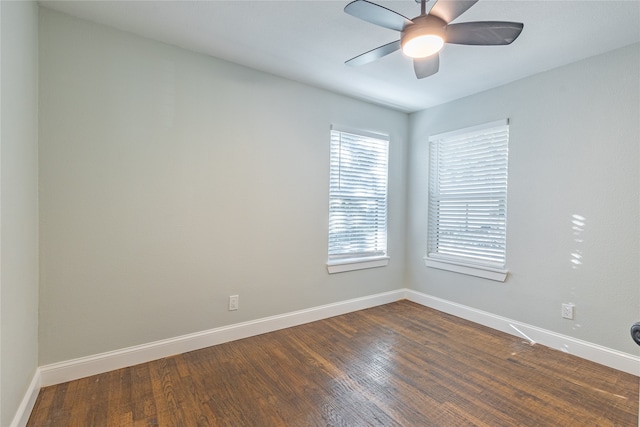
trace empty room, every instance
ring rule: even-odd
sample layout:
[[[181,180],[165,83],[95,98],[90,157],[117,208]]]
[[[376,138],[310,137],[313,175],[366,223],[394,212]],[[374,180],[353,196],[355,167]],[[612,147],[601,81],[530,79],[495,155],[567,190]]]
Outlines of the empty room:
[[[640,1],[415,0],[165,1],[0,1],[0,427],[65,426],[638,426],[640,375]]]

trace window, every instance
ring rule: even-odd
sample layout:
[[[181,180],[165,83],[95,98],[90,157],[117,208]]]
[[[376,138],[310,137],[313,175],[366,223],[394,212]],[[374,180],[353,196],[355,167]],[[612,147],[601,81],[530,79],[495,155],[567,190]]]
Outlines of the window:
[[[500,281],[505,281],[506,245],[507,186],[509,128],[508,121],[504,120],[429,137],[429,185],[428,252],[424,262],[428,266]]]
[[[388,265],[387,248],[387,186],[389,137],[382,135],[336,128],[334,125],[331,130],[330,153],[329,235],[328,256],[328,272],[333,273]]]

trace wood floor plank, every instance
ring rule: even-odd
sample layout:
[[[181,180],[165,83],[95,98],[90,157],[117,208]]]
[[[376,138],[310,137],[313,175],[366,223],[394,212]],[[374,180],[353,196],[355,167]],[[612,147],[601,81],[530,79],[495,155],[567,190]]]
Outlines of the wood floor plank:
[[[110,372],[107,417],[106,425],[118,425],[127,426],[132,424],[132,412],[130,408],[132,400],[131,395],[130,380],[130,368],[125,368],[116,370]]]
[[[203,426],[350,426],[533,426],[636,426],[638,418],[638,377],[618,371],[509,335],[406,301],[402,301],[208,348],[41,389],[27,426]]]
[[[62,389],[62,385],[58,387],[46,387],[41,389],[34,405],[30,418],[38,419],[44,421],[41,425],[50,425],[50,412],[51,408],[60,406],[60,402],[55,400],[54,400],[60,393]],[[49,424],[45,424],[44,422],[49,423]]]

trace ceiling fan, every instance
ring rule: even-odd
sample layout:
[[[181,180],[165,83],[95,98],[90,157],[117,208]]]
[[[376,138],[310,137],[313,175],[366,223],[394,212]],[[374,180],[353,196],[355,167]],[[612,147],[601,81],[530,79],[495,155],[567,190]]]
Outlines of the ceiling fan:
[[[412,20],[394,11],[366,0],[354,0],[343,9],[346,13],[373,24],[401,32],[401,39],[381,46],[346,61],[347,65],[358,66],[374,61],[400,49],[409,57],[413,58],[414,70],[417,78],[421,79],[437,73],[439,66],[439,52],[445,43],[485,46],[509,45],[520,35],[524,25],[516,22],[484,21],[450,24],[456,19],[474,5],[478,0],[437,0],[429,12],[425,12],[427,0],[418,0],[421,4],[421,14]]]

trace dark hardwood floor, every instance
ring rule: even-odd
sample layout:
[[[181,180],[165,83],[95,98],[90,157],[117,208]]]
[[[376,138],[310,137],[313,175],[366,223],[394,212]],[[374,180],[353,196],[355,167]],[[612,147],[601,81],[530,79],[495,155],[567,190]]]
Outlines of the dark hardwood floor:
[[[373,426],[637,426],[639,377],[618,371],[493,330],[407,301],[382,306],[183,354],[42,389],[27,426]]]

